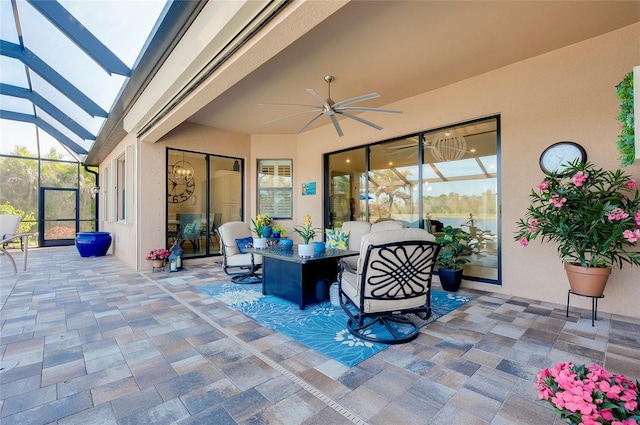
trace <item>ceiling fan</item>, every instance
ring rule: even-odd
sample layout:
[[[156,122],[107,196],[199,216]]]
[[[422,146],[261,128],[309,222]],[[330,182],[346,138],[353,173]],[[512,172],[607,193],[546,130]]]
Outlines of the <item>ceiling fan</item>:
[[[351,112],[376,112],[396,114],[402,114],[402,111],[365,107],[347,106],[355,103],[379,97],[378,93],[372,93],[351,98],[337,103],[332,100],[330,96],[330,84],[335,80],[333,76],[328,75],[323,78],[328,85],[328,97],[325,99],[313,89],[305,89],[313,96],[320,101],[321,106],[314,105],[300,104],[266,103],[261,103],[260,106],[300,106],[313,109],[287,115],[265,122],[267,124],[288,118],[304,114],[314,113],[317,114],[313,117],[298,130],[297,134],[301,133],[314,122],[319,118],[323,116],[328,116],[331,120],[339,136],[342,137],[344,134],[338,121],[336,115],[342,115],[348,118],[355,120],[379,130],[383,128],[372,122],[355,115]]]

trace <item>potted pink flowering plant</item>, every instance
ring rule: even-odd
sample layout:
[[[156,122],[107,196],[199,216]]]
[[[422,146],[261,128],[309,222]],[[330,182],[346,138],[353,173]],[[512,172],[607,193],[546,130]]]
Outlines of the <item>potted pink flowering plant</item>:
[[[636,243],[640,238],[640,197],[635,180],[620,170],[608,171],[598,168],[593,163],[571,162],[562,173],[548,175],[529,196],[530,204],[524,218],[519,219],[515,239],[525,248],[531,240],[539,239],[543,242],[556,243],[558,252],[568,272],[570,282],[573,286],[571,273],[586,274],[596,273],[603,275],[605,284],[612,266],[622,268],[623,262],[640,266],[640,252]],[[583,288],[574,291],[584,295],[601,296],[604,285],[590,294]]]
[[[161,267],[166,259],[168,259],[171,254],[169,250],[162,248],[157,248],[152,250],[145,256],[145,260],[152,261],[155,267]]]
[[[623,375],[612,374],[596,363],[590,366],[578,365],[568,362],[557,364],[553,369],[541,369],[537,375],[536,387],[540,399],[548,401],[554,408],[555,413],[572,425],[640,425],[640,411],[637,404],[640,398],[638,381],[635,383]]]

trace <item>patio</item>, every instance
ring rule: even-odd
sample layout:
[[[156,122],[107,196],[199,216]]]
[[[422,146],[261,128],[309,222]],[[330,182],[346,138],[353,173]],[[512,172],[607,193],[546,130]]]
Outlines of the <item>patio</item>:
[[[27,272],[14,275],[7,258],[1,258],[0,315],[1,321],[0,422],[20,424],[164,424],[436,424],[561,424],[547,404],[538,401],[534,385],[537,370],[560,362],[599,363],[612,372],[624,374],[633,379],[640,379],[640,319],[602,313],[592,328],[590,311],[572,308],[569,319],[565,317],[565,306],[465,290],[474,300],[421,330],[421,334],[415,342],[391,347],[350,369],[266,328],[195,289],[199,286],[229,280],[213,258],[186,261],[186,269],[177,273],[132,272],[113,256],[81,258],[73,247],[31,249]],[[18,270],[23,266],[18,254]]]

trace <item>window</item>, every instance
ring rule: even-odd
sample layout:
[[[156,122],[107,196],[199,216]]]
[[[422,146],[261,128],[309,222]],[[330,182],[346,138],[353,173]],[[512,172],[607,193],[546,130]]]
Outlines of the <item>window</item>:
[[[133,194],[134,172],[133,168],[134,162],[134,147],[130,144],[122,154],[112,160],[108,178],[110,183],[109,188],[108,204],[109,214],[108,221],[124,222],[128,224],[132,224],[133,211],[129,209],[133,206]]]
[[[273,218],[282,219],[292,219],[292,196],[293,192],[292,177],[292,160],[288,159],[278,159],[276,160],[258,160],[257,186],[258,192],[257,213],[261,215],[267,215]]]
[[[110,173],[111,169],[110,165],[106,165],[100,174],[101,181],[100,185],[101,189],[100,196],[100,216],[104,218],[102,219],[107,222],[112,222],[114,221],[112,217],[111,212],[108,206],[111,202],[110,195]]]
[[[118,221],[125,220],[126,190],[126,158],[124,154],[117,158],[116,163],[116,197],[115,201],[116,205],[116,216]]]

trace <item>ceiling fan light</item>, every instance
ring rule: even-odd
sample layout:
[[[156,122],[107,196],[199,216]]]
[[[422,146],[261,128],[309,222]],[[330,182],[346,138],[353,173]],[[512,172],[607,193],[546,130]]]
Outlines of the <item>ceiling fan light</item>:
[[[463,136],[453,132],[446,132],[436,137],[433,141],[430,147],[433,155],[438,161],[444,162],[458,160],[463,158],[467,149],[467,143]]]

